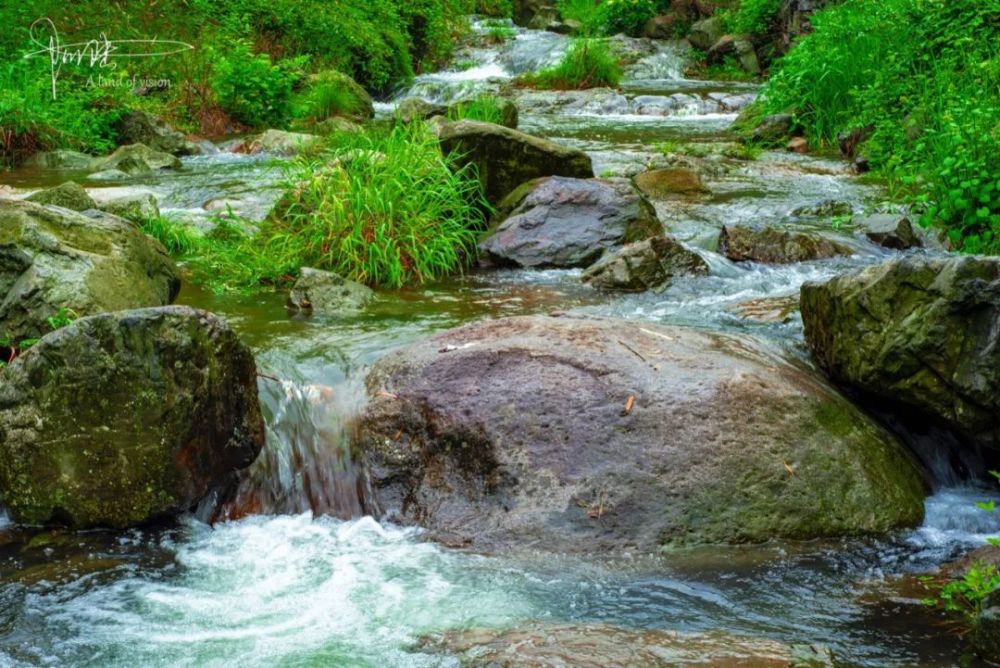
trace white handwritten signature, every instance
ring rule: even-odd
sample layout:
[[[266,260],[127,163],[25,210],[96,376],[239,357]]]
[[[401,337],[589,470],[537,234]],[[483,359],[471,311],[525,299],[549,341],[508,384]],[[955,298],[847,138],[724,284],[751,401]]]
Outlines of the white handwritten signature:
[[[109,40],[105,34],[101,33],[99,38],[72,44],[61,44],[58,31],[54,23],[48,18],[35,20],[30,29],[31,41],[41,49],[24,55],[24,59],[48,54],[50,64],[52,97],[57,100],[57,82],[63,65],[69,63],[92,68],[117,69],[117,64],[111,59],[122,58],[142,58],[171,55],[194,49],[193,45],[173,40]],[[147,51],[128,50],[139,45],[153,48]]]

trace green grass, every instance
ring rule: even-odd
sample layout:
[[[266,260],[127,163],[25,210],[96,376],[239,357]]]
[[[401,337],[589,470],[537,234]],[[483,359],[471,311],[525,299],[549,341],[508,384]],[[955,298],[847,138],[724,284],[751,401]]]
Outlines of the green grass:
[[[621,64],[608,45],[602,41],[590,39],[581,39],[574,42],[560,61],[556,65],[522,77],[519,82],[523,85],[540,89],[575,90],[603,87],[617,88],[623,75]]]
[[[289,283],[303,266],[328,270],[355,281],[374,286],[392,288],[424,282],[464,270],[476,257],[476,241],[484,225],[483,202],[478,181],[468,170],[453,172],[437,141],[424,124],[416,123],[383,131],[372,130],[365,134],[331,136],[326,151],[298,161],[288,172],[288,191],[254,237],[243,234],[238,220],[218,218],[214,230],[207,236],[180,222],[163,217],[144,222],[141,229],[160,241],[187,266],[191,279],[218,292],[250,290]]]
[[[448,119],[453,120],[461,120],[465,119],[500,124],[504,122],[504,109],[505,103],[503,99],[491,94],[482,94],[469,100],[459,102],[451,106],[448,111]]]
[[[967,252],[1000,253],[1000,120],[1000,0],[958,3],[947,0],[846,0],[814,15],[812,21],[815,31],[798,42],[781,63],[764,91],[762,113],[792,111],[814,146],[834,145],[839,132],[869,126],[873,134],[862,150],[878,173],[905,190],[923,213],[922,222],[946,230],[954,245]]]

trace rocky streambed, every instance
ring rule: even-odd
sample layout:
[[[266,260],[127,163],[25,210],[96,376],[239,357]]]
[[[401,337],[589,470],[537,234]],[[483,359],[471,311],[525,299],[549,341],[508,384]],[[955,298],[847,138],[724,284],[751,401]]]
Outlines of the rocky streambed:
[[[645,42],[622,92],[514,93],[522,130],[555,142],[559,150],[518,137],[513,145],[553,158],[546,175],[525,171],[527,161],[489,171],[487,189],[507,218],[482,244],[491,268],[426,286],[365,296],[363,308],[289,317],[284,294],[216,295],[184,283],[173,307],[124,318],[97,315],[46,339],[0,390],[5,444],[54,443],[35,464],[45,471],[116,465],[72,450],[73,438],[97,427],[111,409],[117,425],[131,422],[93,390],[100,376],[86,373],[65,389],[45,386],[43,369],[83,360],[99,371],[127,353],[147,392],[187,411],[204,431],[182,435],[167,423],[142,448],[185,452],[182,469],[132,471],[171,493],[137,509],[126,480],[85,517],[58,511],[73,500],[33,494],[34,503],[9,508],[86,525],[130,525],[130,511],[156,517],[184,508],[232,475],[236,482],[175,521],[126,530],[74,532],[0,525],[0,661],[16,665],[523,665],[958,666],[966,647],[908,582],[982,544],[1000,523],[973,504],[998,496],[979,482],[996,440],[996,263],[955,261],[926,239],[900,233],[902,216],[837,158],[772,151],[748,161],[726,129],[753,88],[682,79],[680,46]],[[181,167],[85,185],[95,204],[151,192],[161,209],[205,224],[227,207],[260,219],[279,195],[282,146],[271,143],[256,156],[220,150],[181,158]],[[103,249],[66,234],[62,253],[81,280],[140,254],[159,271],[129,281],[154,306],[172,301],[176,287],[173,269],[118,222],[19,202],[9,206],[40,280],[26,295],[53,289],[39,244],[54,228],[106,227],[118,236]],[[510,77],[556,59],[567,39],[551,33],[518,29],[514,41],[470,50],[471,67],[423,76],[401,96],[441,105],[478,90],[509,90]],[[92,173],[89,165],[60,171],[34,166],[8,175],[16,197]],[[497,160],[508,130],[458,127],[442,133],[444,141],[482,141],[484,160]],[[35,429],[31,406],[84,402],[94,410],[67,413],[58,432]],[[253,351],[259,376],[254,384],[245,346]],[[245,404],[256,388],[262,416]],[[122,438],[139,439],[148,429],[121,430]],[[225,461],[205,448],[224,443]],[[184,306],[219,314],[227,324]]]

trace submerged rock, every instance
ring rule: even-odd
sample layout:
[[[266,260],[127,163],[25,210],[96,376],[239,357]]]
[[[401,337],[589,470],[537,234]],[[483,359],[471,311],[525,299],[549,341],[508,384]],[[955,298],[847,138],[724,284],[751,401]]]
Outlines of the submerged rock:
[[[81,211],[96,208],[96,203],[83,187],[74,182],[70,181],[55,187],[39,191],[26,198],[30,202],[46,205],[54,205],[74,211]]]
[[[346,279],[334,273],[311,268],[303,267],[300,271],[300,275],[291,289],[286,305],[290,310],[307,314],[334,315],[338,313],[361,310],[374,296],[374,292],[368,287]]]
[[[535,668],[603,668],[610,666],[641,668],[695,668],[703,666],[765,668],[834,668],[833,658],[828,649],[814,645],[787,645],[773,640],[714,633],[687,633],[664,630],[633,630],[602,624],[557,625],[537,623],[510,629],[461,629],[421,638],[420,649],[459,655],[461,666],[489,668],[528,666]]]
[[[761,322],[786,323],[791,321],[793,314],[797,312],[799,308],[798,296],[792,297],[782,297],[754,299],[739,303],[732,310],[745,319]]]
[[[160,212],[156,198],[152,193],[143,192],[111,199],[99,205],[100,210],[137,223],[159,217]]]
[[[705,275],[709,270],[707,263],[696,253],[686,248],[679,242],[669,236],[659,236],[627,245],[616,251],[609,253],[583,272],[582,281],[600,289],[635,292],[667,288],[676,275]]]
[[[102,170],[88,175],[86,180],[97,181],[110,181],[123,180],[131,178],[130,175],[118,169],[111,169],[107,170]]]
[[[180,288],[180,273],[160,243],[145,235],[129,222],[106,213],[93,216],[52,208],[29,202],[0,200],[0,333],[16,340],[40,336],[51,330],[47,320],[65,309],[81,317],[102,312],[170,304]]]
[[[594,176],[591,160],[584,152],[563,146],[549,140],[533,136],[496,124],[465,120],[441,125],[439,137],[443,151],[451,156],[457,166],[475,165],[487,200],[495,205],[520,185],[532,179],[548,176],[560,176],[578,178],[590,178]]]
[[[27,524],[65,524],[78,528],[97,526],[126,527],[187,510],[236,471],[253,463],[264,443],[264,427],[257,395],[256,367],[252,354],[223,320],[209,313],[185,307],[167,307],[120,312],[85,318],[46,336],[4,370],[0,394],[0,492],[15,521]]]
[[[182,165],[181,161],[171,154],[155,150],[143,144],[133,144],[120,147],[109,156],[102,158],[95,158],[91,163],[90,168],[91,172],[105,172],[115,170],[126,173],[131,176],[145,175],[161,169],[179,169]]]
[[[652,206],[627,179],[577,179],[554,176],[525,183],[501,203],[498,222],[482,237],[479,247],[487,260],[496,264],[529,267],[585,267],[597,260],[606,249],[661,234],[663,229]]]
[[[1000,259],[979,257],[907,257],[839,276],[823,284],[805,284],[801,291],[801,308],[807,342],[818,365],[836,381],[878,397],[917,409],[923,415],[935,417],[974,442],[1000,448]]]
[[[359,451],[369,476],[374,509],[387,521],[425,526],[436,538],[482,550],[534,549],[560,552],[653,551],[665,545],[748,542],[883,532],[920,523],[925,490],[917,467],[901,443],[812,372],[751,339],[634,321],[556,317],[516,317],[479,323],[442,333],[381,359],[366,381],[371,401],[361,417]]]
[[[847,246],[816,235],[799,232],[782,231],[772,227],[766,227],[758,230],[737,226],[722,228],[718,243],[719,251],[729,259],[736,262],[749,261],[776,264],[787,264],[852,254],[852,250]]]
[[[634,179],[636,185],[643,194],[654,199],[664,199],[679,194],[687,194],[707,192],[697,171],[683,167],[671,167],[646,171],[637,175]]]
[[[88,155],[79,152],[68,150],[56,150],[36,153],[24,161],[24,166],[29,167],[45,169],[78,170],[84,170],[88,169],[93,158]]]

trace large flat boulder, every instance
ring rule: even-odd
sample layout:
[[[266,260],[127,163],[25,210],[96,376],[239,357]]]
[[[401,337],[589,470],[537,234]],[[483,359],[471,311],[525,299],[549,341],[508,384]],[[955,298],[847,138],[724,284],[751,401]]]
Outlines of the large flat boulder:
[[[921,415],[935,417],[973,441],[1000,448],[1000,259],[979,257],[920,257],[894,260],[835,278],[827,282],[806,284],[801,289],[801,309],[806,339],[818,365],[835,381],[917,410]]]
[[[0,494],[15,521],[28,524],[64,524],[74,527],[126,527],[187,510],[236,472],[254,462],[264,443],[264,427],[258,400],[256,366],[252,354],[223,320],[211,314],[186,307],[166,307],[121,312],[85,318],[48,335],[3,370],[0,385]]]
[[[59,206],[74,211],[81,211],[96,208],[96,203],[83,187],[73,181],[69,181],[54,187],[40,190],[27,197],[27,201],[45,205]]]
[[[17,340],[41,336],[51,330],[47,320],[64,309],[81,317],[108,311],[166,305],[172,302],[180,288],[180,272],[160,243],[145,235],[128,221],[108,214],[87,215],[24,201],[0,200],[0,335]]]
[[[549,177],[528,182],[513,192],[499,207],[498,220],[480,240],[479,248],[488,262],[493,264],[529,267],[585,267],[593,263],[608,249],[662,234],[663,228],[652,206],[628,179],[581,179],[561,177]]]
[[[462,666],[469,668],[492,668],[522,666],[537,668],[604,668],[610,666],[637,668],[698,668],[708,666],[727,668],[832,668],[835,662],[829,650],[817,645],[789,645],[771,639],[735,636],[721,633],[687,633],[665,630],[634,630],[603,624],[551,624],[535,623],[508,629],[473,628],[453,630],[421,639],[420,646],[425,651],[457,654]]]
[[[578,178],[592,178],[594,174],[590,157],[580,150],[571,148],[500,125],[475,121],[464,120],[442,125],[438,131],[443,152],[450,155],[455,166],[475,165],[486,199],[495,206],[516,188],[527,181],[546,176],[560,176]]]
[[[369,474],[373,508],[384,520],[427,527],[437,539],[482,550],[532,549],[562,552],[654,551],[665,546],[705,543],[736,543],[885,532],[918,524],[923,516],[924,485],[916,464],[898,441],[813,372],[752,339],[633,321],[560,317],[514,317],[453,329],[391,354],[376,363],[367,381],[370,401],[360,420],[359,455]]]

